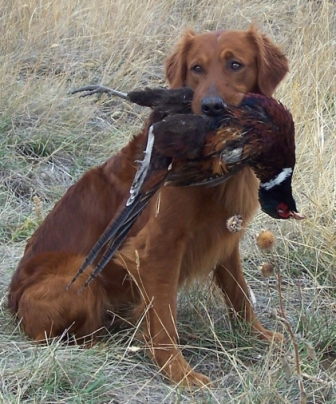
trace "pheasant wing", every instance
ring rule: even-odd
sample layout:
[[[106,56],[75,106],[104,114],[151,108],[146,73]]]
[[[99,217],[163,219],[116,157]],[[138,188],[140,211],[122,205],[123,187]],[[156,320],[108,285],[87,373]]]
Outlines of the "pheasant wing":
[[[236,126],[222,127],[216,130],[207,133],[204,145],[202,148],[202,154],[200,158],[181,163],[181,161],[174,161],[172,168],[167,177],[165,185],[174,186],[198,186],[203,185],[214,186],[223,183],[233,176],[249,163],[257,151],[249,143],[247,133],[241,126],[237,125]]]

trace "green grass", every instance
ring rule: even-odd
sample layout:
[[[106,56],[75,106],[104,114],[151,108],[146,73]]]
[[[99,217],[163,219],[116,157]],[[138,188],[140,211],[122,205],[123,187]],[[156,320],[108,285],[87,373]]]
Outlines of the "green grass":
[[[282,295],[285,312],[297,342],[303,382],[309,403],[336,403],[336,282],[335,269],[336,246],[335,207],[336,195],[336,69],[335,65],[336,5],[332,1],[218,0],[120,1],[61,0],[53,2],[42,0],[0,0],[0,45],[1,53],[0,76],[0,272],[0,403],[217,403],[272,404],[301,402],[295,367],[293,345],[282,320],[271,315],[279,306],[279,295],[274,277],[267,281],[260,274],[259,265],[270,258],[260,253],[255,244],[255,234],[263,228],[272,229],[278,240],[273,256],[282,273]],[[213,380],[214,389],[187,391],[167,383],[147,356],[143,344],[136,339],[136,331],[132,329],[120,335],[111,335],[90,349],[65,345],[56,340],[45,346],[37,346],[23,335],[6,309],[7,287],[29,237],[54,204],[86,170],[101,163],[125,144],[142,125],[148,111],[116,99],[70,96],[70,89],[92,83],[99,83],[124,91],[147,85],[164,85],[163,62],[181,32],[189,26],[198,31],[221,28],[246,29],[252,21],[282,47],[290,60],[290,72],[275,94],[292,111],[296,125],[297,163],[293,185],[298,207],[308,218],[300,223],[276,222],[260,213],[247,232],[242,248],[246,277],[257,298],[256,312],[266,326],[286,333],[286,343],[281,347],[264,343],[249,334],[245,325],[230,323],[220,295],[209,287],[196,287],[180,295],[178,325],[183,353],[190,363]]]

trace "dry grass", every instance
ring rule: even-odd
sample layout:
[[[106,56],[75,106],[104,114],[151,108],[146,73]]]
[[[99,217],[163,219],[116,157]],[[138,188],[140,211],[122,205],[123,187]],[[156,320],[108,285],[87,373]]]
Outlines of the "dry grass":
[[[113,336],[91,349],[62,346],[57,341],[43,347],[33,345],[20,332],[6,311],[6,289],[27,239],[41,219],[70,184],[89,168],[101,162],[128,140],[141,125],[146,111],[120,101],[103,98],[97,102],[69,96],[69,89],[85,84],[97,82],[125,91],[141,86],[163,84],[163,61],[182,30],[189,25],[198,31],[223,27],[245,29],[253,21],[284,48],[291,61],[291,72],[276,94],[293,112],[297,130],[297,166],[294,182],[294,190],[298,205],[307,218],[303,223],[279,223],[259,214],[247,235],[244,244],[247,278],[258,299],[257,311],[263,322],[281,330],[284,326],[267,315],[278,305],[278,294],[272,279],[266,284],[257,267],[265,259],[256,249],[253,234],[265,226],[272,229],[278,237],[277,258],[283,277],[282,293],[288,318],[298,341],[304,385],[309,403],[335,403],[336,311],[336,278],[334,272],[336,249],[335,203],[336,199],[336,97],[336,6],[333,1],[319,0],[276,1],[266,0],[175,0],[93,1],[0,0],[1,98],[0,123],[0,233],[1,244],[0,381],[0,401],[6,403],[295,403],[300,396],[294,369],[293,350],[290,341],[281,349],[263,344],[239,328],[232,330],[217,296],[197,289],[187,297],[181,295],[179,328],[185,356],[213,379],[215,386],[213,390],[189,392],[179,390],[165,382],[134,339],[132,331],[122,336]]]

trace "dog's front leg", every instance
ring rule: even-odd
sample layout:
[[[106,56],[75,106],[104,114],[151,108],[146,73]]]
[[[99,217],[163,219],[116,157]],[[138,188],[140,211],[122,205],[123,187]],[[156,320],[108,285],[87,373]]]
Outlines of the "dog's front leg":
[[[281,334],[267,329],[260,323],[255,314],[251,303],[247,285],[242,268],[239,250],[239,242],[236,242],[231,254],[225,256],[215,269],[215,278],[224,294],[228,306],[232,316],[235,313],[240,318],[245,320],[257,334],[259,338],[271,340],[273,339],[280,340],[283,338]],[[238,237],[238,235],[231,235],[228,237]]]
[[[143,317],[144,323],[143,333],[151,356],[165,375],[173,382],[186,386],[201,386],[211,383],[207,377],[194,371],[186,361],[178,347],[177,316],[177,294],[181,263],[185,248],[185,236],[174,231],[162,232],[162,224],[159,220],[153,219],[134,237],[129,239],[120,251],[120,255],[125,265],[138,287],[140,295],[140,303],[136,309],[136,318]]]

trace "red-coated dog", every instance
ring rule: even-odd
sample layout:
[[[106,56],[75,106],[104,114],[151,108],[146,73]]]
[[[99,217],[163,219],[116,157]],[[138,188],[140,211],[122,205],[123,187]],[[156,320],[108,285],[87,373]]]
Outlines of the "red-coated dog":
[[[177,347],[178,335],[176,328],[177,294],[178,287],[191,280],[205,278],[212,270],[229,308],[249,323],[262,339],[280,336],[265,329],[257,319],[251,306],[239,256],[239,243],[242,233],[230,233],[226,227],[226,220],[237,212],[244,217],[244,226],[250,221],[258,206],[258,182],[251,170],[246,168],[224,184],[214,187],[161,187],[136,222],[127,238],[115,256],[94,282],[78,296],[77,291],[89,275],[83,273],[68,292],[66,288],[99,236],[120,211],[127,196],[136,171],[135,160],[140,158],[145,147],[148,127],[148,123],[142,132],[118,153],[102,165],[87,172],[60,200],[28,242],[25,251],[9,287],[9,309],[16,315],[27,335],[36,340],[62,335],[64,330],[80,339],[122,318],[135,322],[143,317],[143,336],[151,348],[150,352],[160,368],[172,381],[188,385],[201,385],[210,382],[207,377],[192,370]],[[189,31],[185,32],[166,61],[166,76],[171,88],[190,86],[195,92],[192,106],[194,112],[209,115],[219,115],[225,103],[238,105],[245,93],[253,92],[270,96],[288,71],[288,62],[282,51],[264,35],[252,27],[246,31],[224,30],[199,34]]]

